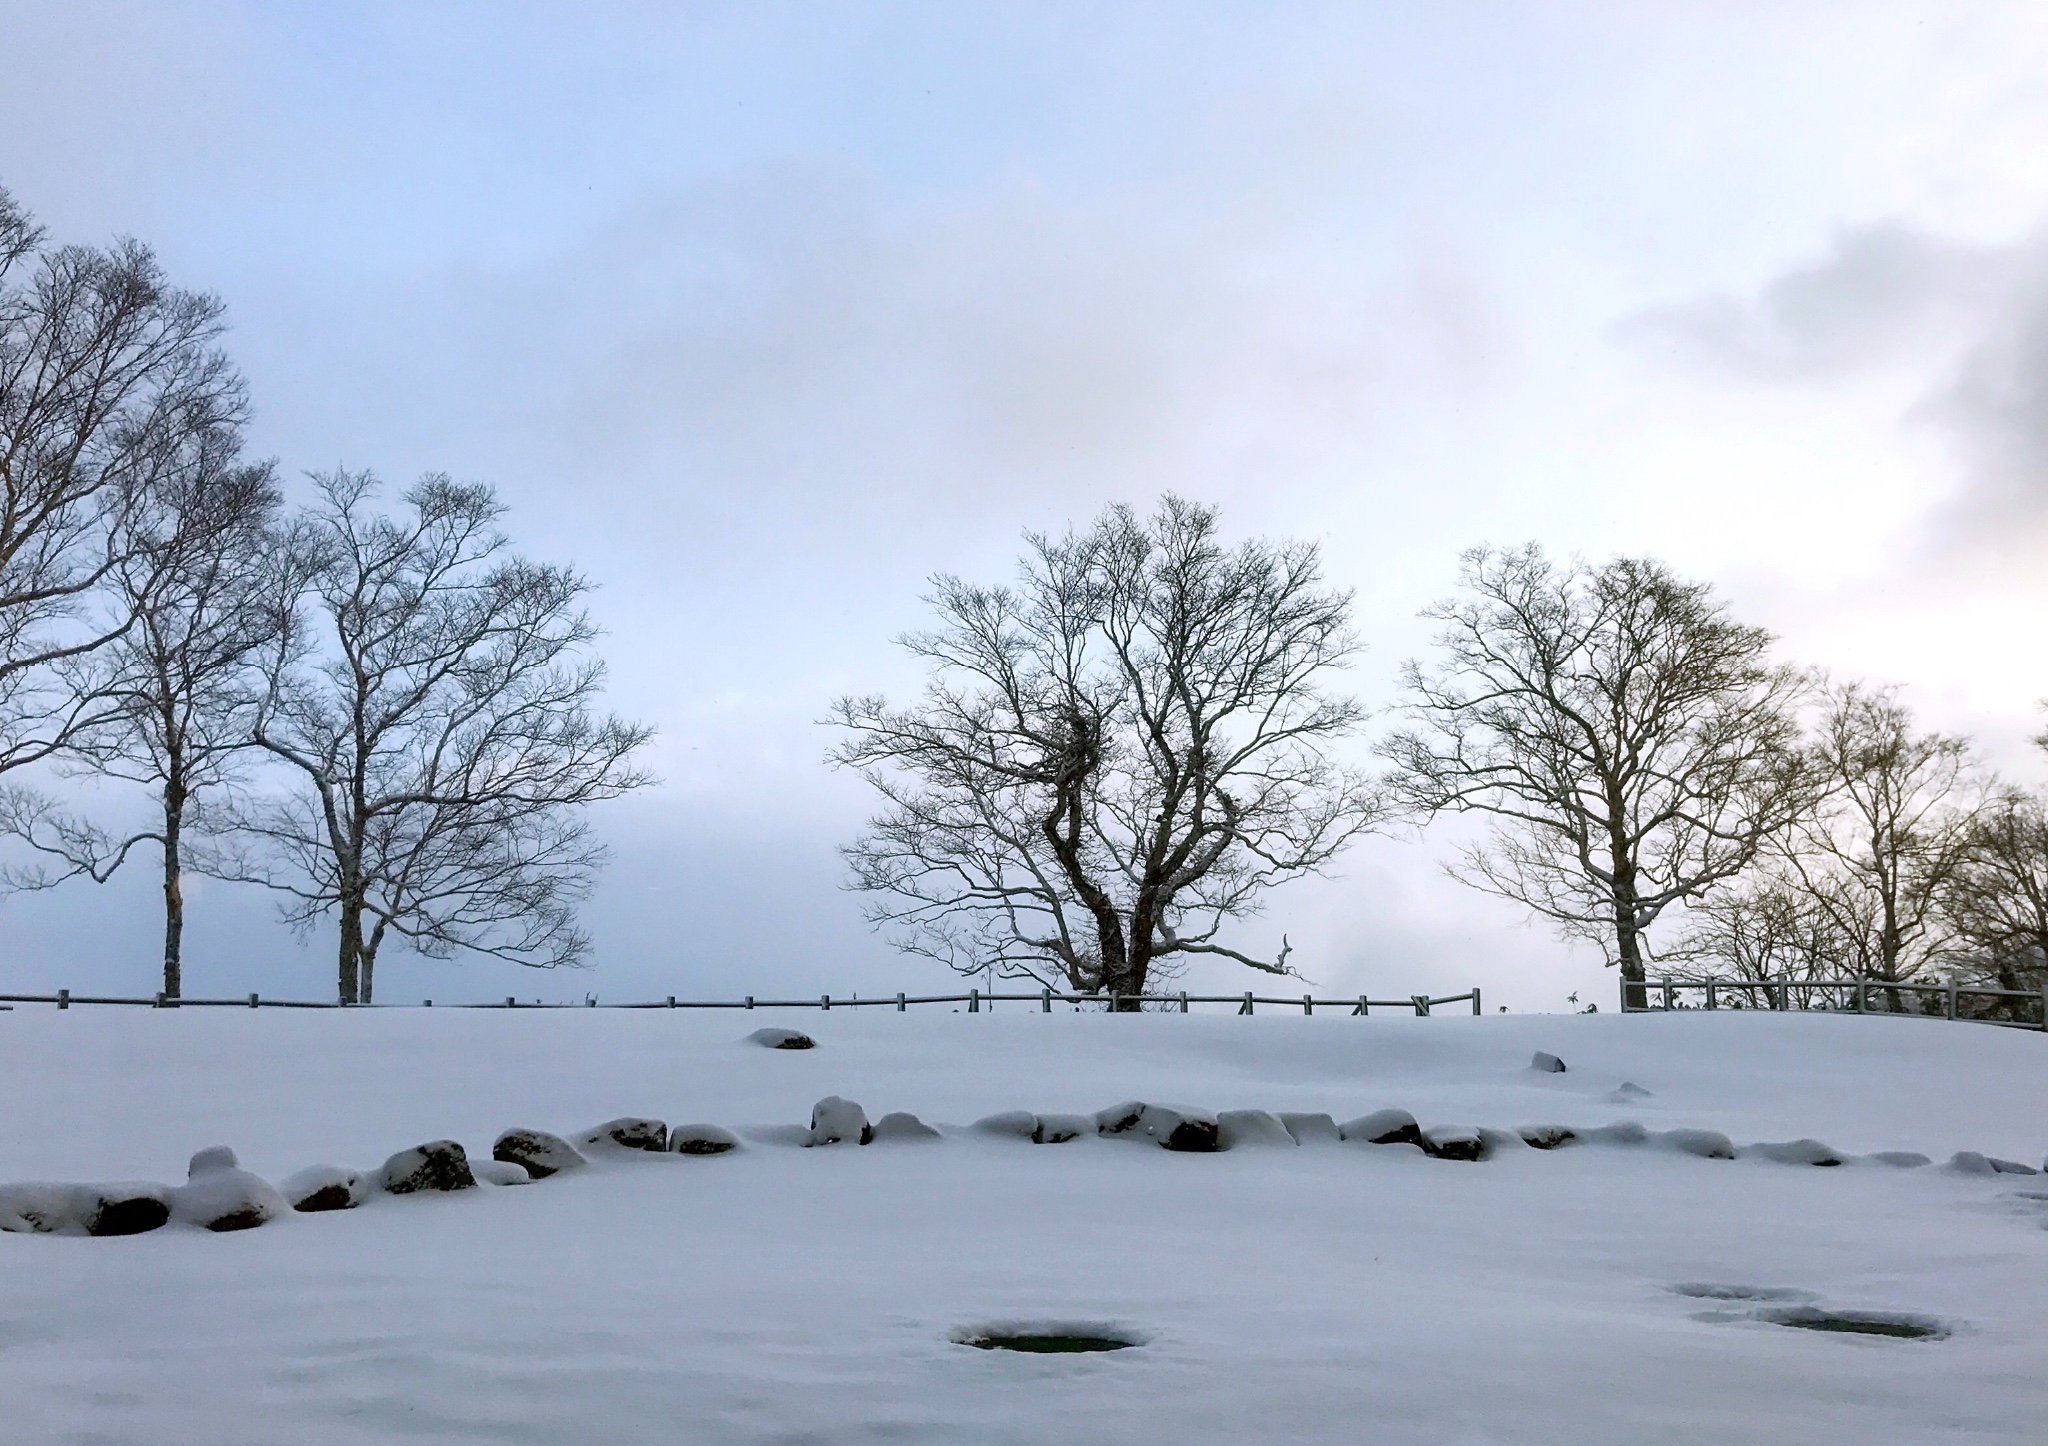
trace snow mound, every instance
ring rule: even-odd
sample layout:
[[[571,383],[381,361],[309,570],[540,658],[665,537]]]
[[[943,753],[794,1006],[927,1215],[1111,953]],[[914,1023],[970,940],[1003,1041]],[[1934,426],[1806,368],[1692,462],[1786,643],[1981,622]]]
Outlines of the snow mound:
[[[1221,1111],[1216,1115],[1219,1147],[1226,1150],[1247,1147],[1276,1146],[1294,1147],[1297,1141],[1278,1116],[1263,1110],[1245,1109]]]
[[[1287,1111],[1278,1113],[1278,1118],[1295,1142],[1300,1145],[1337,1143],[1341,1141],[1342,1135],[1332,1116],[1326,1113]]]
[[[1833,1167],[1842,1165],[1845,1159],[1843,1155],[1820,1141],[1808,1138],[1782,1142],[1761,1142],[1746,1146],[1739,1152],[1742,1156],[1760,1158],[1779,1163],[1820,1167]]]
[[[783,1028],[769,1027],[756,1030],[747,1036],[747,1042],[771,1049],[782,1050],[808,1050],[814,1048],[816,1043],[812,1037],[798,1030]]]
[[[561,1172],[586,1168],[587,1158],[565,1139],[543,1131],[524,1128],[513,1128],[502,1133],[493,1144],[492,1159],[524,1166],[531,1179],[544,1179]]]
[[[1038,1115],[1030,1139],[1037,1144],[1061,1144],[1095,1134],[1098,1129],[1092,1116],[1062,1113]]]
[[[647,1117],[619,1117],[589,1129],[578,1137],[578,1143],[586,1150],[662,1153],[667,1150],[667,1127],[664,1121]]]
[[[1477,1127],[1458,1125],[1432,1127],[1422,1132],[1424,1151],[1432,1157],[1452,1161],[1476,1162],[1487,1158],[1489,1152],[1487,1139]]]
[[[217,1232],[230,1232],[258,1227],[286,1213],[289,1208],[283,1196],[268,1181],[237,1167],[209,1161],[202,1168],[199,1155],[193,1158],[196,1172],[188,1183],[170,1191],[171,1218]],[[232,1151],[221,1151],[229,1161],[234,1158]],[[200,1155],[214,1155],[211,1150]]]
[[[939,1131],[926,1124],[914,1114],[899,1111],[885,1114],[873,1124],[870,1141],[877,1143],[892,1141],[935,1141],[942,1138]]]
[[[1039,1127],[1038,1117],[1027,1111],[1004,1111],[978,1119],[971,1128],[980,1133],[1026,1141],[1034,1141]]]
[[[1655,1137],[1655,1143],[1663,1148],[1708,1159],[1731,1160],[1736,1158],[1736,1149],[1728,1137],[1720,1132],[1705,1129],[1683,1128],[1663,1132]]]
[[[479,1183],[500,1187],[519,1186],[533,1183],[534,1178],[523,1166],[513,1162],[492,1159],[470,1161],[469,1165],[473,1176]]]
[[[1341,1138],[1345,1141],[1380,1145],[1407,1144],[1422,1147],[1424,1143],[1423,1133],[1414,1116],[1406,1110],[1390,1108],[1376,1111],[1349,1121],[1340,1127]]]
[[[811,1147],[852,1142],[865,1146],[873,1140],[873,1130],[861,1105],[837,1096],[827,1096],[813,1107],[808,1143]]]
[[[1150,1138],[1166,1149],[1177,1152],[1212,1153],[1220,1147],[1217,1118],[1208,1112],[1188,1107],[1153,1104],[1133,1101],[1118,1105],[1096,1115],[1098,1134]]]
[[[1529,1068],[1533,1071],[1541,1073],[1566,1073],[1566,1065],[1559,1056],[1543,1051],[1537,1051],[1532,1056]]]
[[[121,1182],[93,1185],[46,1182],[22,1182],[0,1186],[0,1230],[6,1232],[109,1237],[141,1234],[161,1227],[171,1217],[170,1190],[153,1182]]]
[[[669,1132],[668,1148],[671,1152],[682,1155],[703,1156],[728,1153],[739,1148],[740,1142],[736,1134],[715,1124],[694,1123],[672,1127]]]
[[[370,1184],[359,1172],[332,1165],[316,1165],[299,1171],[279,1183],[279,1191],[295,1212],[313,1213],[356,1208],[370,1192]]]

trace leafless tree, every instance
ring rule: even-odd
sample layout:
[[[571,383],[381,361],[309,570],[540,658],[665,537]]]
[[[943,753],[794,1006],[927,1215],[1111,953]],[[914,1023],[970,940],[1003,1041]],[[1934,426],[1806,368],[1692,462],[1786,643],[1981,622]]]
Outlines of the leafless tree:
[[[490,489],[429,476],[405,494],[406,516],[394,519],[374,511],[376,483],[368,473],[337,472],[317,479],[321,501],[299,524],[292,546],[303,587],[286,578],[252,738],[301,785],[287,796],[243,808],[237,851],[210,864],[216,873],[266,884],[288,894],[287,917],[303,925],[332,912],[339,919],[338,990],[342,1003],[372,1002],[377,954],[391,933],[431,958],[469,950],[539,967],[577,963],[588,948],[574,915],[605,852],[590,834],[583,808],[650,781],[633,763],[650,730],[591,712],[606,670],[589,650],[598,633],[581,604],[591,585],[575,571],[517,558],[496,525],[504,510]]]
[[[1959,943],[1958,962],[1963,971],[2008,990],[2038,990],[2048,983],[2048,792],[2007,788],[2000,791],[1976,814],[1961,862],[1947,882],[1943,900],[1945,913]]]
[[[159,485],[188,466],[194,442],[237,426],[245,406],[242,384],[214,344],[223,326],[219,301],[169,286],[149,250],[129,240],[107,249],[45,246],[43,233],[4,190],[0,190],[0,775],[52,758],[106,717],[107,700],[79,687],[78,662],[127,634],[135,619],[118,587],[109,587],[146,531],[134,522]]]
[[[77,694],[97,701],[99,722],[75,734],[61,761],[61,770],[126,780],[147,786],[156,800],[157,824],[122,836],[58,811],[49,801],[20,792],[3,801],[8,827],[44,855],[63,860],[63,872],[34,879],[40,885],[77,873],[105,882],[138,844],[158,844],[163,866],[164,930],[163,993],[181,997],[186,831],[211,791],[235,780],[251,745],[257,654],[274,635],[277,611],[266,604],[279,561],[274,523],[280,500],[269,464],[241,465],[236,430],[220,427],[195,440],[187,468],[162,482],[132,516],[136,534],[110,584],[133,626],[77,668]]]
[[[1811,793],[1793,711],[1806,686],[1801,673],[1769,662],[1770,634],[1732,621],[1707,585],[1685,581],[1654,561],[1621,558],[1602,566],[1555,567],[1534,544],[1513,551],[1478,549],[1464,555],[1464,597],[1439,603],[1422,614],[1440,623],[1440,666],[1405,665],[1408,726],[1383,743],[1400,800],[1427,817],[1447,810],[1479,812],[1497,821],[1490,843],[1465,850],[1455,874],[1555,921],[1567,934],[1595,941],[1619,967],[1629,1004],[1643,1004],[1647,930],[1674,904],[1698,899],[1751,865],[1761,848],[1805,808]]]
[[[932,674],[921,702],[898,710],[879,697],[841,699],[833,720],[852,735],[829,759],[861,773],[885,801],[865,836],[846,850],[855,887],[886,896],[869,914],[906,948],[957,968],[1134,997],[1194,956],[1219,956],[1268,973],[1288,973],[1287,946],[1264,958],[1219,941],[1225,923],[1254,913],[1273,884],[1321,869],[1383,810],[1368,783],[1333,760],[1330,748],[1359,725],[1360,708],[1324,686],[1355,651],[1348,594],[1325,586],[1313,544],[1249,541],[1230,549],[1219,540],[1216,511],[1168,495],[1148,520],[1113,506],[1086,531],[1055,538],[1031,534],[1015,587],[978,587],[944,574],[933,581],[939,627],[901,640]]]
[[[1684,932],[1676,943],[1661,952],[1665,961],[1682,961],[1709,975],[1749,985],[1795,984],[1810,992],[1813,981],[1841,979],[1845,968],[1840,941],[1827,915],[1787,871],[1767,864],[1732,884],[1712,892],[1702,903],[1687,910]],[[1744,995],[1754,1005],[1759,999],[1753,988]]]

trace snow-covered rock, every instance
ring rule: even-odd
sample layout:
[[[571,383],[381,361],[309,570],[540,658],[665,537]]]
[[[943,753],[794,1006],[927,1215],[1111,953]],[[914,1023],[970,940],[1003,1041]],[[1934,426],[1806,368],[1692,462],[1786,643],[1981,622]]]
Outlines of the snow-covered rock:
[[[974,1122],[971,1128],[980,1133],[1026,1141],[1033,1140],[1038,1128],[1038,1117],[1030,1111],[1002,1111],[985,1117]]]
[[[1844,1156],[1818,1140],[1804,1138],[1785,1142],[1760,1142],[1743,1147],[1739,1153],[1744,1156],[1766,1159],[1779,1163],[1823,1167],[1839,1166],[1844,1163]]]
[[[233,1149],[227,1146],[214,1146],[202,1149],[191,1156],[188,1163],[188,1179],[214,1170],[239,1168],[239,1160]]]
[[[170,1189],[151,1182],[121,1182],[86,1185],[51,1182],[22,1182],[0,1186],[0,1231],[68,1235],[119,1236],[143,1233],[162,1227],[171,1216]]]
[[[694,1123],[672,1127],[669,1132],[668,1148],[673,1153],[698,1156],[722,1154],[736,1150],[740,1143],[736,1133],[714,1124]]]
[[[1930,1157],[1922,1153],[1910,1151],[1879,1151],[1862,1158],[1871,1162],[1894,1168],[1919,1168],[1931,1164]]]
[[[1219,1112],[1216,1117],[1219,1148],[1227,1150],[1244,1147],[1275,1146],[1295,1147],[1297,1141],[1278,1117],[1264,1110],[1245,1109]]]
[[[286,1213],[289,1208],[283,1196],[269,1182],[235,1165],[233,1152],[222,1148],[201,1152],[193,1157],[189,1182],[170,1191],[171,1218],[219,1233],[258,1227]]]
[[[1566,1065],[1559,1056],[1543,1051],[1537,1051],[1532,1056],[1530,1070],[1542,1073],[1566,1073]]]
[[[1575,1132],[1579,1140],[1587,1144],[1632,1147],[1649,1143],[1650,1133],[1640,1122],[1624,1121],[1604,1126],[1582,1129]]]
[[[357,1171],[330,1165],[316,1165],[297,1172],[278,1183],[279,1191],[295,1212],[314,1213],[355,1208],[369,1194],[370,1182]]]
[[[1133,1101],[1118,1105],[1095,1115],[1098,1133],[1113,1136],[1143,1136],[1153,1139],[1164,1148],[1178,1152],[1214,1152],[1219,1148],[1217,1119],[1212,1113],[1188,1107],[1153,1104]]]
[[[747,1041],[770,1049],[787,1050],[808,1050],[815,1047],[815,1039],[799,1030],[771,1027],[756,1030],[747,1036]]]
[[[873,1124],[870,1141],[877,1143],[889,1141],[934,1141],[942,1138],[939,1131],[926,1124],[915,1115],[907,1112],[891,1112],[884,1115]]]
[[[1726,1135],[1716,1131],[1693,1128],[1682,1128],[1663,1132],[1655,1137],[1655,1143],[1663,1148],[1704,1158],[1730,1160],[1736,1158],[1736,1148]]]
[[[1961,1151],[1953,1155],[1945,1168],[1954,1173],[1972,1175],[1994,1175],[1998,1174],[2033,1175],[2040,1173],[2033,1167],[2012,1160],[1987,1156],[1977,1151]]]
[[[1456,1125],[1430,1127],[1422,1132],[1422,1148],[1432,1157],[1446,1160],[1475,1162],[1487,1158],[1489,1152],[1487,1139],[1477,1127]]]
[[[1550,1124],[1521,1126],[1517,1132],[1525,1144],[1540,1150],[1551,1150],[1575,1143],[1579,1140],[1579,1133],[1568,1126]]]
[[[1609,1102],[1620,1103],[1631,1103],[1653,1097],[1653,1092],[1631,1081],[1625,1080],[1608,1095]]]
[[[1423,1148],[1424,1142],[1422,1131],[1414,1116],[1404,1109],[1390,1108],[1373,1112],[1347,1122],[1340,1127],[1341,1138],[1348,1142],[1374,1144],[1408,1144]]]
[[[489,1159],[485,1160],[471,1160],[469,1164],[472,1175],[479,1183],[500,1187],[527,1185],[533,1183],[534,1177],[522,1165],[512,1162]]]
[[[667,1126],[662,1120],[645,1117],[620,1117],[591,1128],[578,1137],[578,1145],[585,1150],[661,1153],[667,1150]]]
[[[584,1155],[565,1139],[547,1132],[524,1128],[513,1128],[502,1133],[493,1144],[492,1156],[495,1160],[521,1165],[533,1180],[544,1179],[559,1173],[585,1168],[588,1163]]]
[[[865,1145],[871,1142],[874,1133],[861,1105],[837,1096],[830,1096],[818,1101],[813,1110],[808,1145],[819,1146],[850,1142]]]
[[[1030,1138],[1034,1144],[1061,1144],[1096,1133],[1096,1124],[1091,1116],[1075,1114],[1056,1113],[1037,1116]]]
[[[429,1141],[394,1154],[386,1161],[382,1171],[382,1184],[389,1194],[402,1194],[429,1192],[449,1192],[475,1188],[477,1183],[462,1145],[452,1140]]]
[[[1277,1117],[1298,1145],[1338,1143],[1343,1136],[1332,1116],[1323,1113],[1303,1112],[1280,1112]]]

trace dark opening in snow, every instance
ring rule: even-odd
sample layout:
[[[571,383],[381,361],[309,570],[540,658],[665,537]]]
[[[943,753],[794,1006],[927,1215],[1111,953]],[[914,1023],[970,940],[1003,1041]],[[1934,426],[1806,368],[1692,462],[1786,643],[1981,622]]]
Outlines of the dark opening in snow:
[[[1088,1353],[1121,1350],[1138,1344],[1134,1340],[1090,1333],[1069,1333],[1061,1331],[990,1331],[963,1337],[960,1343],[984,1350],[1005,1350],[1032,1353]]]
[[[1765,1312],[1762,1318],[1776,1324],[1806,1330],[1907,1339],[1944,1339],[1950,1331],[1938,1321],[1929,1318],[1902,1314],[1848,1311],[1832,1311],[1808,1307]]]

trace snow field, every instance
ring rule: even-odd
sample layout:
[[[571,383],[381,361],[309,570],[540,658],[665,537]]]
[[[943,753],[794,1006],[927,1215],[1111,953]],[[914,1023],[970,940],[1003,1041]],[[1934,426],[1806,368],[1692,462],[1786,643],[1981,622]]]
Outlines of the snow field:
[[[0,1235],[1,1438],[28,1441],[1514,1441],[1521,1442],[2038,1440],[2048,1328],[2048,1193],[2041,1180],[1852,1164],[1836,1169],[1613,1146],[1501,1150],[1483,1164],[1430,1160],[1411,1148],[1326,1145],[1189,1154],[1086,1136],[1053,1147],[976,1132],[807,1150],[781,1146],[828,1094],[955,1125],[1005,1110],[1082,1114],[1128,1099],[1352,1117],[1402,1107],[1427,1126],[1608,1125],[1721,1132],[1739,1143],[1816,1138],[1847,1154],[1896,1149],[2040,1160],[2048,1052],[2041,1037],[1942,1022],[1786,1016],[1438,1019],[828,1015],[804,1019],[814,1051],[762,1050],[730,1016],[384,1011],[328,1016],[50,1011],[0,1017],[7,1098],[0,1179],[182,1178],[191,1151],[222,1143],[268,1180],[324,1160],[364,1167],[417,1142],[452,1136],[477,1159],[512,1124],[575,1137],[626,1112],[736,1126],[746,1145],[724,1156],[617,1156],[528,1187],[393,1198],[222,1236],[181,1228],[101,1240]],[[1831,1336],[1770,1324],[1740,1289],[1799,1290],[1826,1307],[1933,1317],[1954,1329],[1940,1342]],[[958,1345],[960,1333],[1015,1323],[1114,1326],[1145,1341],[1113,1356],[1021,1356]],[[1627,1107],[1607,1100],[1624,1078],[1652,1091]],[[1527,1068],[1538,1047],[1568,1062],[1562,1075]],[[1676,1293],[1699,1284],[1737,1288],[1732,1300]]]

